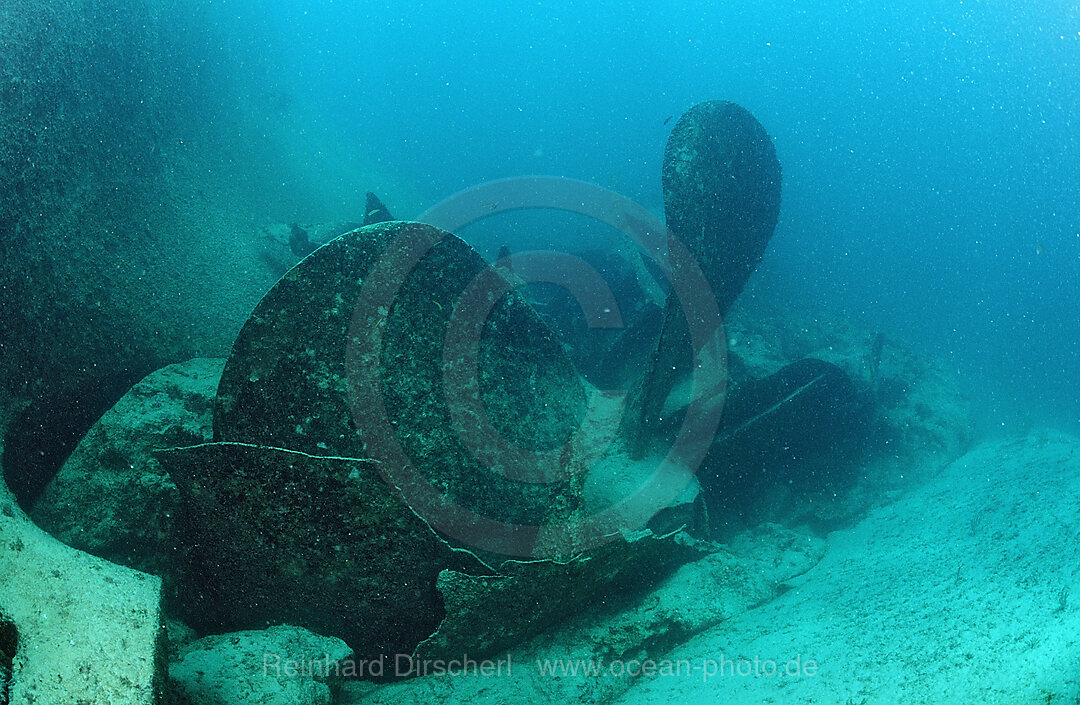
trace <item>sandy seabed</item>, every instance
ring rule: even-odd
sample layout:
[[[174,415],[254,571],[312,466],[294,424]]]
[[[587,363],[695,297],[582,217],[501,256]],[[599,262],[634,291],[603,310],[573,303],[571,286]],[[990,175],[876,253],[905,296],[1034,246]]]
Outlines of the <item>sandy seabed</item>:
[[[620,705],[655,703],[836,703],[841,704],[930,703],[1076,703],[1080,693],[1080,569],[1076,556],[1080,531],[1080,440],[1056,432],[1038,432],[1024,438],[983,443],[947,467],[938,477],[894,504],[878,509],[854,528],[830,534],[825,558],[779,598],[736,617],[676,648],[668,657],[677,661],[736,664],[706,679],[702,671],[671,677],[642,678],[617,701]],[[813,674],[785,668],[792,658],[816,664]],[[762,667],[736,669],[741,662],[778,665],[772,676]]]

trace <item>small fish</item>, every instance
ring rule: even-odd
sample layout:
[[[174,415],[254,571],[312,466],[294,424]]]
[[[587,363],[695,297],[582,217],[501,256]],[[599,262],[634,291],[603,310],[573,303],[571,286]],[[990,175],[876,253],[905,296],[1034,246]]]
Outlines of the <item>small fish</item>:
[[[672,120],[674,116],[670,115],[663,121],[662,125],[665,126]]]
[[[378,198],[373,192],[366,192],[365,214],[363,225],[369,225],[380,222],[395,220],[384,204]]]
[[[1036,247],[1036,254],[1039,255],[1043,255],[1045,251],[1044,247],[1040,242]]]

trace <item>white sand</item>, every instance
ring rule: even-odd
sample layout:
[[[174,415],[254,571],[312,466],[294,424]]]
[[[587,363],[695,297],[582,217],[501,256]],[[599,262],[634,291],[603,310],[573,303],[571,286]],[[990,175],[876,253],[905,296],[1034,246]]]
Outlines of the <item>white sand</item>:
[[[698,669],[691,675],[643,678],[617,702],[623,705],[654,703],[792,704],[997,703],[1045,705],[1080,701],[1080,440],[1044,431],[1023,439],[984,443],[945,469],[936,479],[894,504],[876,511],[854,529],[832,534],[825,558],[782,597],[732,619],[674,649],[668,656],[698,668],[711,661],[759,658],[759,671],[768,671],[773,658],[782,672],[790,658],[815,661],[817,674],[796,676],[732,676],[735,664],[724,664],[725,674],[706,680]],[[1062,610],[1059,594],[1063,588],[1070,591]]]

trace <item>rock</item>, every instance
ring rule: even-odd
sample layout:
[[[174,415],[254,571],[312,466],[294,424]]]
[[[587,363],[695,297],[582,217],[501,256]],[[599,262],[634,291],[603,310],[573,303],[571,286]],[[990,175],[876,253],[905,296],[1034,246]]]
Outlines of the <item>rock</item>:
[[[121,705],[156,705],[164,695],[164,683],[161,620],[161,581],[156,577],[119,566],[64,545],[37,527],[19,510],[6,486],[0,481],[0,652],[0,661],[10,660],[10,677],[4,702],[14,705],[30,705],[34,703],[75,703]]]
[[[30,513],[34,521],[65,543],[111,561],[172,579],[175,546],[174,525],[179,498],[174,484],[151,453],[154,449],[200,443],[211,438],[211,406],[224,362],[219,359],[198,358],[155,371],[136,384],[94,424],[35,503]]]
[[[301,628],[290,626],[275,626],[259,631],[246,631],[205,637],[184,646],[169,667],[169,687],[171,702],[177,705],[330,705],[349,664],[350,650],[341,640],[317,635]]]
[[[168,658],[170,661],[175,660],[182,648],[198,638],[198,633],[188,625],[166,615],[163,621]]]

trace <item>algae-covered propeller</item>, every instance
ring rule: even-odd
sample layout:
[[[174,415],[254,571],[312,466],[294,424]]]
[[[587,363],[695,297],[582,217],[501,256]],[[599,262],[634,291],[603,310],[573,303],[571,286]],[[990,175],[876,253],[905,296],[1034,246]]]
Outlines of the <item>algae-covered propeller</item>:
[[[698,103],[679,118],[667,142],[661,173],[670,253],[689,252],[689,257],[670,257],[670,285],[662,327],[645,370],[638,379],[624,431],[631,453],[639,458],[674,444],[675,433],[695,433],[684,454],[695,469],[712,442],[726,390],[726,345],[722,317],[741,292],[768,245],[778,219],[781,194],[781,169],[770,136],[753,115],[737,104],[725,100]],[[694,392],[680,403],[681,410],[672,412],[672,392],[693,376]],[[710,291],[689,285],[688,267],[700,268]]]
[[[499,649],[627,582],[617,576],[652,576],[701,553],[670,537],[657,540],[666,548],[620,538],[588,552],[589,569],[579,566],[577,527],[589,519],[582,492],[590,462],[607,454],[606,469],[621,467],[596,438],[612,439],[616,422],[597,434],[601,396],[580,378],[555,335],[507,280],[458,237],[424,224],[395,221],[364,226],[322,246],[287,273],[259,303],[237,338],[217,390],[213,443],[160,454],[185,498],[188,558],[185,594],[188,618],[204,629],[227,630],[291,621],[347,640],[360,656],[407,652],[422,643],[426,654]],[[717,360],[718,315],[738,293],[773,230],[780,172],[763,129],[736,105],[698,105],[677,123],[664,163],[665,201],[672,232],[704,270],[721,308],[705,326],[710,361]],[[670,380],[656,368],[668,352],[660,350],[636,400],[645,417]],[[680,340],[677,306],[670,296],[664,335],[699,348],[692,330]],[[631,421],[620,426],[629,436],[608,445],[616,452],[649,426]],[[445,604],[456,610],[431,639],[425,640],[444,617]],[[545,559],[501,564],[500,555]]]
[[[426,650],[501,648],[614,585],[600,576],[617,576],[632,564],[646,571],[686,560],[697,551],[651,549],[637,541],[626,551],[609,550],[583,574],[569,546],[565,561],[531,560],[478,590],[475,579],[496,578],[498,554],[532,557],[546,527],[571,524],[580,513],[583,476],[574,467],[590,394],[546,324],[475,251],[455,236],[421,223],[387,222],[361,228],[325,245],[296,266],[264,297],[237,338],[217,391],[213,443],[163,452],[159,455],[184,496],[188,564],[182,590],[186,617],[201,629],[217,631],[290,621],[346,640],[363,657],[410,652],[441,623],[445,603],[455,604],[454,626],[443,629]],[[492,607],[476,594],[529,594],[528,617],[510,625],[476,615]],[[465,548],[485,548],[486,563]],[[498,614],[526,613],[505,604]]]

